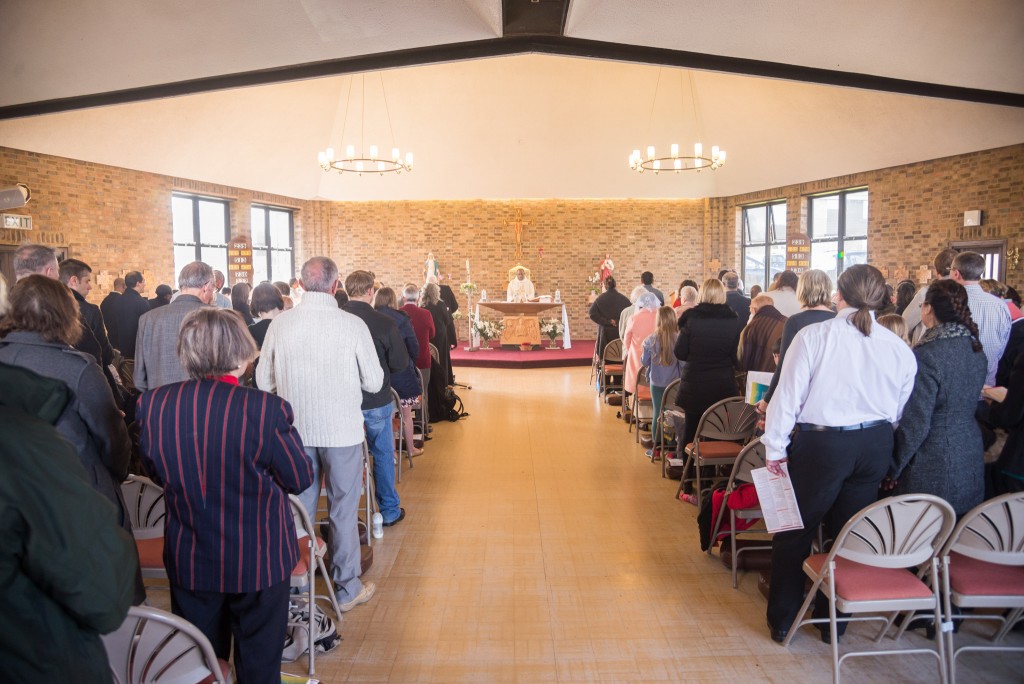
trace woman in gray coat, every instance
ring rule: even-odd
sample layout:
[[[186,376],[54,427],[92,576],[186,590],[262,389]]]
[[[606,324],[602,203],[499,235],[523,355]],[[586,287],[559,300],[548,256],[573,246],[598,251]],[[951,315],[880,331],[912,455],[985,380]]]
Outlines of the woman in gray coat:
[[[928,329],[914,349],[918,367],[914,388],[904,410],[897,432],[894,459],[885,488],[895,489],[897,493],[926,493],[936,495],[948,501],[959,517],[984,500],[984,466],[982,436],[974,415],[987,372],[987,364],[968,305],[967,294],[963,286],[951,280],[940,280],[931,285],[921,309],[922,321]]]
[[[58,281],[39,275],[31,275],[19,281],[11,290],[9,314],[0,322],[0,362],[30,370],[40,375],[63,382],[70,389],[71,399],[55,424],[56,429],[75,449],[92,487],[111,502],[116,508],[120,525],[130,533],[131,527],[119,486],[127,474],[131,447],[123,416],[116,405],[109,386],[94,358],[71,348],[82,333],[77,305],[69,289]],[[140,574],[137,578],[136,604],[145,597]]]

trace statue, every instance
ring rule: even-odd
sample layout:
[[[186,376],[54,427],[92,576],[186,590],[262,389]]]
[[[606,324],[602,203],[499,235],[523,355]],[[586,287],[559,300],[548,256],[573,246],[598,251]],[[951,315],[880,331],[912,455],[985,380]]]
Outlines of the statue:
[[[600,280],[602,282],[608,277],[612,275],[615,267],[609,253],[606,253],[606,256],[599,266]]]
[[[506,301],[511,302],[524,302],[532,300],[535,295],[534,285],[526,276],[525,268],[519,268],[516,272],[516,278],[510,281],[507,288],[507,294]]]
[[[431,251],[427,254],[424,271],[424,282],[430,282],[431,277],[438,279],[439,275],[439,264]]]

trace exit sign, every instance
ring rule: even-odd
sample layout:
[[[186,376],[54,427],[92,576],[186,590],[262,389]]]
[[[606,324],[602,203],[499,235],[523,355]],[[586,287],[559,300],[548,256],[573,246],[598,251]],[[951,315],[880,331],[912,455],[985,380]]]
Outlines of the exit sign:
[[[3,228],[7,229],[22,230],[32,230],[32,217],[28,215],[12,214],[2,214],[3,224]]]

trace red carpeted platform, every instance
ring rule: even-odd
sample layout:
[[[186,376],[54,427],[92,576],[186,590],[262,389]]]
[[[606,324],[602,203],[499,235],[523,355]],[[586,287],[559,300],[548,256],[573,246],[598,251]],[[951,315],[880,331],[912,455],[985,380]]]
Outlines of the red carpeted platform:
[[[561,349],[536,348],[531,351],[522,351],[518,349],[500,348],[494,343],[495,347],[489,350],[467,351],[464,344],[451,352],[452,363],[453,367],[521,368],[539,368],[585,366],[591,365],[595,344],[595,340],[572,340],[572,349],[567,350]]]

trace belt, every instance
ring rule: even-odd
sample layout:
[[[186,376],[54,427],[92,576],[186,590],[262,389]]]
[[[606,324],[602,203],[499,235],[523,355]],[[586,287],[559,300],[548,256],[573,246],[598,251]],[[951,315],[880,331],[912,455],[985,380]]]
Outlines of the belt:
[[[855,431],[872,428],[883,425],[892,425],[887,419],[878,419],[880,420],[868,421],[853,425],[843,426],[828,426],[805,423],[797,423],[796,426],[797,431],[817,432],[846,431]]]

